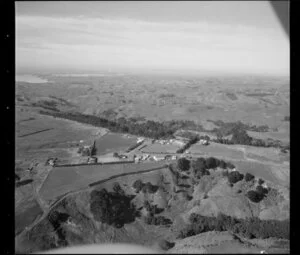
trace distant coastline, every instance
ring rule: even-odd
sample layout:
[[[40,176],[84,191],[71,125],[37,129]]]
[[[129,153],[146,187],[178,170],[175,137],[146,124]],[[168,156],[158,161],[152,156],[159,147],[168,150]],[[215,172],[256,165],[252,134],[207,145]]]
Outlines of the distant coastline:
[[[20,82],[35,83],[48,83],[49,81],[47,79],[41,78],[35,75],[23,74],[25,75],[16,75],[15,80],[16,82]]]

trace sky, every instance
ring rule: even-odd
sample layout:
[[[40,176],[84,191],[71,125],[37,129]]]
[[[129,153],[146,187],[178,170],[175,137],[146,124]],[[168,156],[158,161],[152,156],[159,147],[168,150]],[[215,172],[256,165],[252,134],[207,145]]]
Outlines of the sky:
[[[144,72],[157,71],[213,73],[219,73],[289,75],[290,49],[289,40],[268,1],[134,1],[115,1],[83,2],[77,1],[39,2],[24,1],[15,3],[16,11],[16,73],[41,71],[58,72],[74,72],[131,71]]]

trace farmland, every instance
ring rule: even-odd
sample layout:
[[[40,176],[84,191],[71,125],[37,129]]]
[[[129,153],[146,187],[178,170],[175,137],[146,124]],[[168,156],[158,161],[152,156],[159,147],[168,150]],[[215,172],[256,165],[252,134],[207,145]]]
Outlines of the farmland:
[[[180,146],[172,144],[164,144],[164,145],[157,143],[153,144],[151,144],[143,148],[141,151],[147,153],[176,153],[176,152],[180,147]]]
[[[109,178],[112,176],[125,173],[138,172],[149,169],[159,167],[164,165],[160,162],[148,162],[150,163],[134,164],[98,165],[75,166],[73,167],[58,167],[53,169],[44,183],[40,191],[41,197],[45,200],[52,200],[61,195],[71,191],[87,187],[90,183]]]
[[[231,148],[230,146],[226,146],[221,144],[213,143],[212,143],[208,146],[206,146],[198,144],[192,145],[189,150],[191,153],[209,155],[207,156],[212,156],[225,158],[232,159],[242,159],[245,157],[244,156],[243,152],[237,149]]]
[[[42,84],[17,83],[16,142],[16,165],[21,178],[34,178],[32,185],[16,188],[16,232],[27,240],[27,233],[47,219],[50,210],[65,199],[79,202],[71,202],[72,208],[69,213],[78,218],[77,226],[81,225],[81,212],[90,217],[91,213],[88,190],[103,187],[112,192],[114,183],[118,182],[126,193],[137,196],[133,201],[139,208],[144,205],[145,199],[166,209],[159,216],[172,218],[173,224],[171,229],[164,226],[145,225],[143,218],[126,225],[121,231],[113,227],[109,230],[102,224],[101,229],[97,229],[97,242],[132,240],[149,244],[166,236],[175,242],[178,229],[186,224],[187,214],[194,208],[209,215],[220,211],[236,217],[243,216],[260,215],[259,205],[250,205],[244,193],[237,194],[239,188],[251,185],[243,181],[231,187],[221,172],[212,170],[210,175],[193,180],[193,163],[188,172],[175,176],[166,168],[145,173],[149,169],[161,167],[166,163],[177,163],[170,161],[154,162],[147,159],[140,159],[147,154],[164,156],[173,153],[187,158],[212,157],[231,162],[242,173],[249,173],[280,186],[289,187],[289,152],[281,152],[277,149],[238,145],[228,145],[211,142],[206,146],[194,143],[185,154],[175,153],[181,145],[153,143],[148,138],[136,149],[124,154],[131,160],[136,154],[142,163],[81,165],[65,167],[58,166],[64,163],[86,163],[89,157],[78,154],[78,148],[83,145],[91,145],[95,140],[97,162],[109,162],[122,160],[115,156],[114,152],[121,154],[137,141],[137,135],[153,138],[156,132],[167,135],[182,129],[193,129],[193,125],[202,125],[207,131],[217,127],[211,120],[222,120],[227,123],[241,121],[249,125],[267,125],[272,132],[248,132],[251,136],[262,139],[273,138],[288,142],[289,122],[283,120],[285,116],[289,116],[288,89],[284,80],[270,80],[263,78],[249,89],[248,83],[252,83],[252,79],[226,78],[220,80],[210,77],[161,77],[137,76],[81,77],[60,77],[51,75],[43,77],[52,83]],[[122,129],[110,131],[111,126],[98,127],[69,120],[39,114],[39,110],[44,110],[54,104],[62,115],[81,114],[103,119],[103,124],[109,121],[118,123],[124,128],[124,132],[136,135],[124,135]],[[288,197],[284,203],[274,204],[268,200],[266,204],[267,208],[260,213],[265,219],[286,217],[288,208]],[[135,193],[132,184],[139,179],[144,183],[149,182],[160,187],[155,194]],[[83,231],[77,239],[87,238],[87,243],[95,241],[95,234],[89,236],[88,232],[94,233],[89,224],[82,223]],[[44,166],[48,157],[57,157],[57,166]],[[172,130],[167,130],[172,120],[193,121],[182,127],[177,122],[173,122]],[[71,227],[66,223],[63,227],[72,238]],[[231,251],[224,243],[212,251],[217,252],[219,248]],[[272,87],[279,89],[279,95],[275,95]],[[131,133],[125,128],[127,121],[130,125]],[[28,167],[34,165],[33,170],[23,171]],[[30,225],[29,230],[21,231]],[[20,195],[21,188],[25,194]],[[248,250],[241,247],[241,251]],[[38,231],[37,236],[42,236]],[[139,235],[143,235],[142,241]]]
[[[99,155],[105,154],[111,152],[115,152],[124,151],[131,145],[136,143],[136,138],[134,137],[128,138],[121,134],[113,133],[109,133],[96,140],[96,154]]]

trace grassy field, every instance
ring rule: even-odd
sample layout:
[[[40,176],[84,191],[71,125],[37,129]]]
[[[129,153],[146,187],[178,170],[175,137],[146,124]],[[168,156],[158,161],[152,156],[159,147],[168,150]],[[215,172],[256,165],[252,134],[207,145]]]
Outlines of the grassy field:
[[[124,173],[137,172],[149,169],[158,167],[164,164],[160,162],[146,162],[148,163],[130,164],[101,165],[91,165],[72,167],[58,167],[53,169],[48,176],[40,190],[40,194],[44,200],[51,200],[65,193],[82,188],[87,187],[91,183],[105,179],[106,179],[112,176]]]
[[[225,146],[221,144],[214,143],[210,143],[210,145],[206,146],[198,144],[192,145],[188,150],[192,153],[200,153],[210,155],[208,156],[221,157],[231,159],[243,159],[243,152],[237,149],[232,148]]]
[[[274,175],[272,170],[270,166],[267,164],[260,163],[256,162],[246,161],[236,160],[232,162],[236,167],[236,168],[239,172],[244,173],[244,174],[248,172],[257,177],[264,178],[262,179],[267,180],[280,185],[282,184],[281,180],[280,180]]]
[[[128,138],[121,134],[113,133],[109,133],[96,140],[97,155],[101,155],[104,154],[111,152],[117,152],[124,151],[130,146],[136,143],[137,140],[136,137],[132,137]]]
[[[86,141],[89,143],[95,138],[101,135],[102,129],[73,122],[65,120],[57,119],[48,116],[32,115],[22,112],[16,112],[16,119],[20,121],[31,117],[36,119],[33,120],[17,122],[16,127],[16,158],[25,158],[34,157],[39,158],[39,154],[43,155],[52,154],[57,150],[62,153],[60,157],[65,157],[69,155],[64,149],[78,146],[80,140]],[[18,136],[42,130],[47,128],[51,129],[44,132],[34,134],[20,138]],[[52,152],[48,151],[52,149]]]
[[[259,132],[247,131],[247,132],[250,136],[254,138],[266,140],[266,139],[271,138],[269,139],[279,140],[285,143],[289,143],[290,139],[290,137],[289,128],[286,128],[286,129],[280,132]]]
[[[176,152],[180,147],[181,146],[171,144],[167,144],[163,145],[158,143],[156,143],[145,147],[145,148],[142,149],[142,152],[148,153],[146,152],[155,153],[176,153]]]
[[[29,184],[16,188],[15,193],[15,233],[17,234],[21,232],[24,228],[32,223],[36,218],[42,214],[42,211],[39,205],[36,201],[33,196],[32,184]]]

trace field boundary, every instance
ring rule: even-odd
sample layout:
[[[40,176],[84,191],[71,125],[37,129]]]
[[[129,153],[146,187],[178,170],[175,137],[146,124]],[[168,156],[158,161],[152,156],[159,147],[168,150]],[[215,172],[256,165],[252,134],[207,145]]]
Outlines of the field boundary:
[[[123,161],[107,162],[103,162],[91,163],[87,163],[71,164],[66,164],[52,166],[55,168],[60,167],[69,167],[80,166],[84,166],[89,165],[87,166],[97,165],[101,165],[118,164],[123,164],[134,163],[134,161],[132,160],[130,161]]]
[[[91,183],[87,186],[91,187],[95,186],[104,182],[106,182],[115,178],[123,177],[124,176],[138,174],[145,173],[158,170],[166,168],[166,165],[161,165],[163,166],[158,167],[145,170],[132,172],[119,174],[112,176],[106,179],[100,180],[96,182]]]
[[[46,129],[45,129],[37,131],[30,133],[28,133],[23,135],[17,136],[20,138],[32,135],[43,132],[48,131],[53,129],[55,128],[48,128]]]

